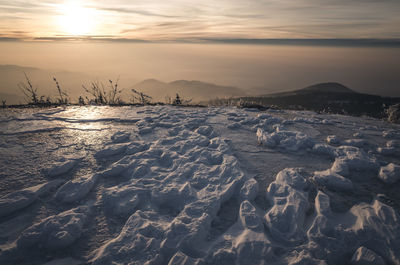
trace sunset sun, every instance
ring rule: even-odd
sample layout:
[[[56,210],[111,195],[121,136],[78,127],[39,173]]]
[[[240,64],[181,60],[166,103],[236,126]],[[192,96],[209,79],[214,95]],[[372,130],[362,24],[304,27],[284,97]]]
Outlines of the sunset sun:
[[[60,17],[58,17],[58,21],[61,28],[66,34],[73,35],[88,35],[92,34],[95,26],[95,14],[93,9],[85,7],[83,4],[78,1],[69,1],[59,6]]]

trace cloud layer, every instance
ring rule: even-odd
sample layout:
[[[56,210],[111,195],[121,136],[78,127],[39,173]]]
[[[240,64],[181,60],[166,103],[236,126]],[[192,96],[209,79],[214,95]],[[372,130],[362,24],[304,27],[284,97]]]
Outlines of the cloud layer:
[[[119,39],[164,40],[229,39],[308,38],[400,38],[400,1],[396,0],[248,0],[207,0],[199,1],[177,0],[162,1],[126,0],[107,1],[103,0],[94,0],[90,1],[74,1],[91,11],[97,26],[87,35],[94,36],[108,36]],[[37,1],[31,0],[0,0],[0,38],[51,38],[64,37],[69,34],[63,30],[57,22],[57,18],[63,15],[61,6],[69,1],[62,2],[54,0]]]

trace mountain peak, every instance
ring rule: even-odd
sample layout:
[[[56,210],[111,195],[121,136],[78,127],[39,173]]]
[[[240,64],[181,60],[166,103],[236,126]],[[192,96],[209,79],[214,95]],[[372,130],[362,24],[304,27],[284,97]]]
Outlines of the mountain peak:
[[[339,83],[335,82],[328,82],[324,83],[320,83],[313,85],[309,86],[299,90],[299,91],[306,92],[322,92],[341,93],[356,93],[356,92],[345,86]]]

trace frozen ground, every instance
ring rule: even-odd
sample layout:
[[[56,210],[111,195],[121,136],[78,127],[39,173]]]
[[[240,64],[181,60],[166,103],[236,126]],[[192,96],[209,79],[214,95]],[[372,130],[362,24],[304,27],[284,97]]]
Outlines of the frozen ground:
[[[158,106],[154,107],[74,107],[40,110],[0,110],[0,264],[253,264],[400,264],[400,181],[400,127],[373,119],[288,111],[259,111],[231,108],[183,108]]]

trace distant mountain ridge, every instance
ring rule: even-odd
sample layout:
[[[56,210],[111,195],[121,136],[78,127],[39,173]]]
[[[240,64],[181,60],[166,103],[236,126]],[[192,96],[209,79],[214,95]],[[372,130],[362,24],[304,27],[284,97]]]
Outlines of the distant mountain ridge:
[[[342,84],[335,82],[326,82],[324,83],[320,83],[305,87],[305,88],[300,89],[292,91],[282,92],[278,93],[266,94],[261,95],[261,96],[272,97],[292,96],[305,94],[318,93],[344,93],[355,94],[359,93],[355,91]]]
[[[310,110],[321,112],[354,115],[356,116],[365,115],[378,118],[387,118],[387,107],[395,104],[400,103],[400,98],[392,97],[383,97],[376,95],[372,95],[359,93],[339,83],[332,82],[315,84],[298,90],[286,92],[263,95],[259,96],[241,97],[234,100],[243,104],[253,104],[267,106],[276,106],[283,109]],[[232,104],[232,99],[230,103]]]
[[[328,82],[324,83],[321,83],[309,86],[299,90],[299,91],[306,92],[321,92],[340,93],[358,93],[351,89],[339,83],[333,82]]]
[[[153,97],[153,101],[159,101],[164,102],[167,97],[174,98],[177,93],[182,97],[187,99],[191,99],[195,102],[205,101],[217,98],[221,98],[245,96],[247,95],[246,91],[239,88],[231,86],[223,86],[195,80],[177,80],[170,82],[164,82],[154,79],[147,79],[140,82],[130,88],[140,91]]]

